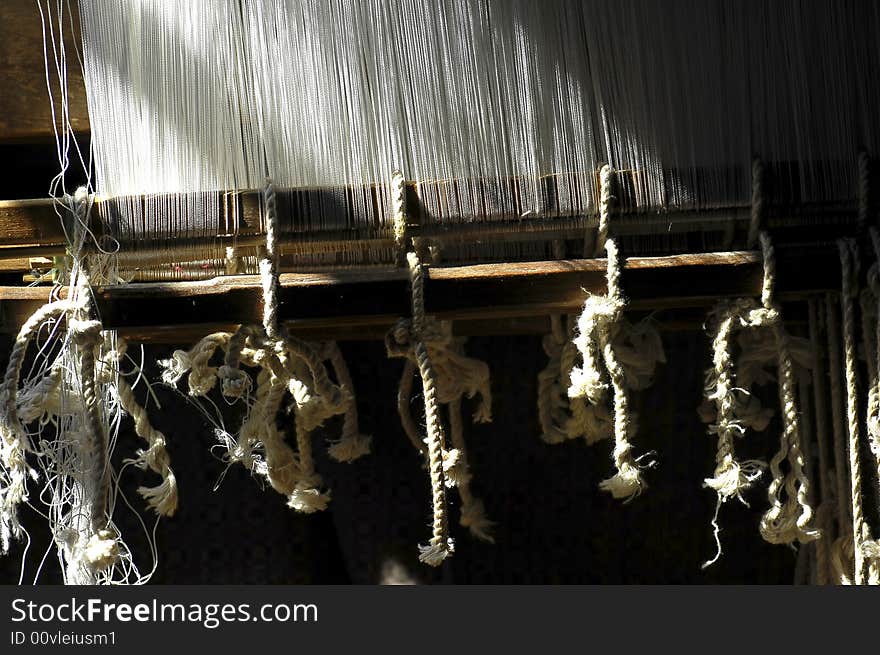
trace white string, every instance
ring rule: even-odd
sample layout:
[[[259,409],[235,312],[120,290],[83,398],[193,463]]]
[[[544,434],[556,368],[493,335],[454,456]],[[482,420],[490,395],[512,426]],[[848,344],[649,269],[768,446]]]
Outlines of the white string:
[[[389,220],[387,191],[375,206],[366,185],[389,183],[392,161],[422,186],[425,222],[542,214],[567,215],[597,212],[594,171],[606,160],[627,174],[627,202],[641,208],[706,207],[749,202],[751,153],[761,152],[789,194],[783,201],[848,198],[855,172],[832,164],[851,155],[858,143],[878,150],[880,137],[873,120],[880,110],[876,80],[880,57],[871,45],[880,25],[880,15],[865,3],[730,3],[683,0],[674,3],[502,0],[365,1],[353,3],[302,3],[297,0],[82,0],[83,60],[95,154],[95,188],[101,195],[176,193],[139,203],[120,201],[116,207],[121,236],[131,239],[150,231],[190,234],[215,224],[219,209],[210,189],[257,188],[268,174],[280,188],[318,186],[325,191],[303,195],[302,210],[288,220],[306,231],[345,223],[384,224]],[[853,111],[841,114],[834,98],[856,98]],[[338,185],[364,185],[365,192],[341,193]]]

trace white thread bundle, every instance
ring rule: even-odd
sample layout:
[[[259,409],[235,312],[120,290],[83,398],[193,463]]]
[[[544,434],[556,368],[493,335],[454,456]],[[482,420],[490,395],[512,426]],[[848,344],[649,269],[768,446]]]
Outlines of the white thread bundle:
[[[759,151],[790,183],[784,202],[848,198],[855,173],[837,165],[862,144],[880,151],[874,118],[880,111],[876,80],[880,59],[872,45],[880,18],[868,5],[825,2],[724,3],[695,0],[640,2],[447,0],[330,4],[259,0],[123,0],[82,0],[84,65],[95,153],[96,189],[101,195],[152,194],[144,203],[120,202],[117,233],[129,240],[152,230],[180,237],[217,227],[219,209],[213,189],[256,188],[268,174],[279,187],[322,186],[328,193],[311,199],[296,219],[305,230],[337,226],[350,220],[388,223],[390,200],[383,194],[376,209],[368,192],[343,194],[338,187],[389,183],[392,163],[401,165],[418,184],[444,181],[423,197],[428,222],[534,214],[570,215],[597,210],[593,172],[602,160],[631,173],[632,203],[638,208],[707,207],[748,202],[750,153]],[[858,98],[855,111],[840,113],[835,98]],[[555,177],[550,197],[541,176]],[[213,258],[223,269],[224,252]]]

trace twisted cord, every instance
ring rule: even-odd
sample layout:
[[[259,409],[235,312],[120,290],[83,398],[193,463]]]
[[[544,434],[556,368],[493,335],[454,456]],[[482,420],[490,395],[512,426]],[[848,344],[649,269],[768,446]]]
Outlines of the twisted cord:
[[[233,398],[241,397],[247,387],[249,380],[247,376],[240,368],[242,352],[248,339],[258,335],[257,329],[252,326],[241,325],[229,339],[223,365],[218,371],[218,376],[222,381],[222,395]]]
[[[276,340],[280,337],[278,314],[278,256],[277,235],[278,231],[277,200],[274,186],[271,180],[267,180],[263,192],[263,202],[265,213],[265,225],[266,235],[265,256],[260,261],[259,265],[263,295],[263,327],[269,339]]]
[[[610,213],[612,174],[610,166],[604,165],[600,173],[601,189],[600,217],[605,216],[604,234],[600,234],[600,242],[606,251],[607,265],[606,277],[608,297],[612,311],[608,314],[597,332],[598,339],[604,363],[612,385],[614,410],[614,435],[615,443],[612,456],[617,471],[614,476],[600,483],[600,488],[611,493],[613,497],[628,500],[640,493],[644,485],[638,465],[633,455],[630,440],[630,422],[629,401],[626,386],[625,372],[616,355],[613,344],[612,327],[619,322],[623,314],[625,303],[621,288],[621,263],[616,241],[608,236],[608,220]]]
[[[27,465],[25,452],[28,447],[25,434],[21,427],[17,406],[17,395],[21,372],[28,346],[44,322],[60,317],[70,311],[73,305],[69,300],[61,300],[44,305],[28,318],[20,329],[10,352],[6,370],[0,389],[0,434],[1,440],[0,459],[5,486],[0,489],[0,553],[8,552],[10,537],[21,537],[17,508],[20,503],[27,501],[27,477],[35,475]]]
[[[752,249],[757,245],[759,233],[763,226],[764,200],[764,165],[762,159],[755,157],[752,163],[752,191],[750,220],[747,243],[749,248]]]
[[[604,248],[606,252],[606,272],[607,292],[605,296],[588,296],[578,323],[579,333],[574,342],[581,354],[583,366],[571,370],[568,394],[570,399],[586,398],[596,406],[603,402],[607,390],[599,364],[600,357],[609,378],[613,393],[614,419],[613,432],[615,443],[612,456],[616,471],[612,477],[600,483],[600,488],[610,493],[616,498],[630,499],[640,492],[644,486],[637,461],[633,456],[630,440],[633,426],[630,420],[625,371],[613,343],[615,334],[619,331],[626,303],[621,290],[621,263],[616,241],[608,236],[612,196],[613,171],[607,163],[600,171],[599,227],[597,235],[596,255]]]
[[[779,394],[783,425],[779,451],[771,460],[770,466],[773,477],[767,493],[772,506],[761,519],[761,534],[769,543],[788,543],[795,540],[806,543],[819,537],[820,533],[811,527],[813,512],[809,499],[810,483],[805,470],[805,459],[802,451],[799,414],[795,394],[795,381],[791,352],[790,339],[785,329],[779,306],[775,303],[775,253],[769,235],[761,229],[759,236],[764,262],[764,280],[762,290],[762,304],[774,332],[778,352]],[[780,463],[787,458],[789,466],[787,475],[781,474]],[[787,494],[786,504],[782,505],[779,495],[783,485]]]
[[[760,465],[736,462],[734,448],[734,437],[745,430],[735,411],[737,406],[733,384],[732,339],[734,329],[740,318],[740,312],[750,310],[754,304],[746,300],[733,303],[721,301],[715,311],[715,331],[712,337],[712,368],[707,372],[706,399],[715,404],[714,423],[709,425],[709,433],[717,435],[714,477],[704,479],[704,486],[715,491],[717,498],[715,512],[711,522],[717,550],[713,558],[703,563],[702,568],[707,568],[719,560],[722,553],[719,518],[721,507],[729,498],[736,497],[745,503],[742,494],[760,474]]]
[[[617,306],[614,317],[615,323],[622,315],[625,302],[621,288],[621,278],[622,266],[617,245],[615,239],[608,239],[605,244],[607,260],[606,282],[609,299]]]
[[[80,263],[76,288],[76,306],[74,314],[68,325],[79,356],[80,379],[81,395],[86,417],[90,451],[96,456],[95,469],[95,493],[90,510],[93,534],[107,527],[106,509],[109,498],[110,486],[109,445],[98,396],[95,368],[96,364],[95,349],[101,342],[102,323],[91,318],[93,301],[90,283],[84,261]]]
[[[312,453],[312,436],[302,420],[296,420],[296,435],[298,455],[298,480],[289,500],[289,506],[303,513],[311,513],[325,510],[330,502],[330,491],[322,492],[319,488],[323,482],[321,476],[317,474]]]
[[[277,425],[276,419],[286,392],[285,378],[279,377],[268,368],[263,368],[257,376],[256,400],[248,420],[252,426],[252,430],[242,429],[243,451],[247,455],[257,441],[262,441],[265,454],[266,476],[274,490],[288,498],[288,506],[292,506],[293,495],[301,477],[299,463],[293,450],[284,440],[283,435]]]
[[[407,258],[409,267],[412,299],[412,346],[419,372],[422,380],[427,430],[427,444],[433,508],[432,537],[428,546],[420,546],[420,561],[436,567],[453,552],[454,546],[448,532],[445,487],[444,455],[446,448],[443,426],[440,420],[436,391],[437,380],[424,339],[426,317],[424,303],[424,274],[422,265],[417,254],[409,251]]]
[[[395,245],[402,264],[403,256],[407,249],[406,236],[407,223],[405,195],[406,191],[404,174],[400,171],[396,170],[392,173],[391,184],[392,223]]]
[[[559,357],[559,378],[553,395],[559,405],[558,411],[565,419],[562,425],[566,439],[583,437],[589,446],[613,435],[613,419],[604,405],[590,405],[584,397],[569,398],[567,391],[570,387],[572,374],[576,368],[576,360],[580,353],[574,341],[576,321],[570,319],[567,340],[563,337],[564,342]],[[629,429],[633,429],[632,421]],[[623,363],[625,370],[627,364]]]
[[[602,355],[597,335],[604,324],[617,311],[612,300],[602,296],[589,296],[585,302],[583,310],[577,322],[578,333],[573,341],[581,356],[582,366],[573,368],[569,374],[570,382],[568,393],[569,398],[586,398],[592,405],[599,405],[605,402],[608,388],[601,366]]]
[[[605,366],[609,374],[614,395],[614,433],[615,443],[612,456],[617,471],[612,477],[599,483],[600,489],[607,491],[615,498],[628,500],[640,493],[644,486],[639,467],[632,453],[632,445],[629,440],[630,434],[630,423],[629,404],[625,381],[625,373],[617,358],[608,331],[601,331],[599,337]]]
[[[209,362],[217,350],[228,350],[232,335],[227,332],[216,332],[203,337],[190,351],[176,350],[168,360],[162,360],[158,363],[164,368],[161,377],[164,383],[174,386],[189,371],[189,376],[187,381],[188,391],[191,396],[198,397],[207,395],[217,382],[218,374],[217,367],[210,366]]]
[[[769,236],[766,231],[761,230],[759,233],[759,238],[762,254],[763,275],[761,297],[761,303],[766,310],[779,310],[774,302],[775,297],[776,275],[776,270],[775,249]]]
[[[288,354],[298,358],[306,364],[311,374],[316,392],[324,401],[332,413],[338,413],[344,410],[351,398],[350,390],[345,392],[338,386],[332,383],[330,379],[322,358],[314,347],[307,342],[285,333],[279,345],[279,349],[284,348]]]
[[[744,427],[736,415],[736,401],[733,380],[732,339],[735,327],[740,320],[741,312],[751,308],[751,303],[745,302],[734,304],[723,302],[719,309],[716,329],[712,340],[713,356],[713,376],[714,384],[707,397],[715,402],[716,410],[716,424],[710,427],[710,433],[717,434],[716,466],[713,478],[705,479],[705,486],[714,489],[718,495],[719,506],[733,496],[743,499],[741,495],[760,474],[760,462],[740,463],[736,461],[734,449],[735,437],[744,431]]]
[[[852,529],[855,570],[853,580],[856,585],[865,584],[867,571],[863,547],[870,538],[862,507],[862,485],[859,455],[860,442],[859,435],[857,361],[856,363],[854,301],[857,291],[855,282],[859,266],[855,241],[848,239],[841,239],[838,243],[841,265],[842,280],[841,295],[841,310],[843,318],[843,331],[845,378],[846,383],[847,431],[849,442],[850,489],[852,508]]]
[[[597,236],[593,256],[598,258],[606,247],[606,243],[608,236],[609,222],[613,199],[612,190],[612,183],[613,169],[609,164],[605,164],[600,168],[599,175],[599,210]]]

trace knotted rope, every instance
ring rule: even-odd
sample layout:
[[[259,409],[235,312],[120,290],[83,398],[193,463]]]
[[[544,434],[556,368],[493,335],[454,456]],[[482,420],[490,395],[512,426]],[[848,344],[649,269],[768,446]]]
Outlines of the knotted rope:
[[[582,357],[582,367],[572,369],[568,395],[570,399],[585,398],[595,406],[605,402],[608,385],[605,381],[606,373],[613,393],[613,431],[615,443],[612,456],[616,471],[612,477],[600,483],[600,488],[621,499],[630,499],[639,493],[644,486],[638,460],[633,455],[631,442],[632,430],[625,371],[614,344],[615,337],[621,327],[625,303],[620,284],[621,270],[618,248],[614,239],[607,237],[612,200],[612,168],[606,164],[600,171],[599,222],[595,255],[604,248],[607,259],[607,294],[603,296],[591,295],[587,299],[578,322],[578,334],[574,341]],[[599,366],[600,356],[604,371]]]
[[[748,240],[750,248],[760,243],[763,262],[763,277],[760,306],[749,298],[731,302],[723,301],[716,310],[716,328],[713,337],[713,366],[707,373],[706,399],[715,403],[714,422],[708,430],[718,436],[714,477],[705,480],[706,486],[715,490],[718,499],[712,523],[717,549],[715,557],[704,564],[704,568],[718,560],[721,554],[718,518],[721,505],[733,496],[742,500],[742,492],[759,477],[765,463],[758,460],[738,463],[734,454],[735,436],[741,436],[748,425],[763,429],[769,416],[764,416],[738,399],[737,394],[748,396],[754,374],[742,375],[734,388],[731,341],[733,330],[739,328],[770,328],[775,342],[779,395],[783,427],[778,451],[770,460],[771,482],[768,489],[770,507],[761,519],[760,531],[764,539],[771,543],[809,542],[819,538],[820,532],[811,527],[813,512],[809,499],[810,487],[802,451],[799,414],[796,402],[792,341],[784,327],[780,308],[775,298],[776,273],[775,252],[769,235],[763,228],[763,164],[756,157],[752,169],[752,207]],[[762,353],[751,362],[757,365],[763,357]],[[782,462],[787,462],[787,473],[782,470]]]
[[[491,422],[491,394],[489,384],[489,368],[485,363],[466,356],[463,349],[464,340],[453,338],[451,323],[438,321],[425,315],[424,292],[424,268],[414,246],[407,237],[407,218],[404,175],[396,170],[392,176],[392,219],[397,249],[402,264],[405,259],[409,271],[412,319],[400,319],[387,335],[385,340],[388,357],[405,358],[405,364],[398,389],[397,406],[404,431],[416,449],[426,456],[431,483],[433,516],[431,540],[427,546],[420,546],[420,561],[433,566],[439,565],[453,550],[453,540],[449,537],[445,487],[457,487],[462,502],[460,523],[479,539],[492,542],[491,530],[493,523],[486,518],[483,502],[472,494],[470,487],[471,477],[461,418],[461,398],[481,397],[473,418],[475,422]],[[427,437],[423,440],[410,408],[416,371],[422,381]],[[452,449],[447,447],[440,411],[440,404],[446,405],[449,415]],[[435,247],[431,253],[435,259],[439,258],[439,252]]]
[[[343,440],[330,446],[337,459],[350,461],[369,451],[369,440],[359,434],[350,377],[338,349],[329,348],[322,354],[312,345],[294,337],[280,324],[278,289],[279,230],[276,192],[271,181],[267,181],[263,194],[266,241],[265,251],[259,263],[263,296],[263,326],[242,325],[234,334],[219,333],[206,336],[190,352],[176,351],[171,359],[161,363],[166,367],[162,379],[173,385],[188,371],[190,396],[205,396],[220,378],[223,395],[233,399],[246,396],[252,381],[240,367],[243,362],[260,367],[257,377],[256,397],[242,425],[237,442],[223,432],[229,462],[237,461],[268,479],[274,489],[288,498],[288,505],[298,511],[309,513],[325,509],[330,499],[329,492],[321,491],[322,477],[315,472],[311,432],[332,415],[344,413]],[[276,418],[287,392],[292,395],[297,447],[296,454],[286,442],[276,423]],[[216,369],[208,364],[217,349],[224,351],[224,365]],[[330,358],[340,384],[334,384],[330,379],[323,361]],[[262,458],[253,450],[262,443]]]
[[[0,436],[3,442],[0,457],[2,464],[0,495],[0,547],[5,555],[8,551],[11,537],[19,538],[23,534],[18,518],[18,506],[28,500],[27,479],[37,475],[26,463],[26,453],[31,447],[21,426],[17,405],[17,395],[21,372],[28,346],[44,323],[50,320],[56,320],[67,314],[74,307],[70,300],[60,300],[41,307],[25,321],[18,333],[11,349],[3,381],[0,385]]]
[[[424,295],[424,273],[422,264],[416,253],[410,251],[407,255],[411,292],[412,319],[400,319],[385,338],[389,357],[408,357],[414,359],[422,381],[427,433],[425,441],[428,453],[428,465],[431,485],[433,513],[432,536],[428,544],[420,547],[420,561],[432,566],[439,566],[454,550],[454,543],[449,535],[445,491],[449,466],[444,467],[444,462],[448,457],[444,431],[440,418],[437,391],[438,378],[428,350],[428,342],[439,340],[436,322],[429,322],[425,314]]]
[[[732,338],[737,327],[749,325],[749,316],[756,308],[756,304],[747,298],[732,302],[722,302],[716,310],[716,328],[712,339],[713,365],[707,372],[706,400],[715,404],[714,421],[709,427],[709,433],[717,435],[716,465],[713,477],[704,481],[705,486],[714,490],[717,495],[716,508],[712,523],[717,548],[715,557],[702,565],[704,569],[721,557],[720,527],[718,519],[721,506],[729,499],[735,497],[746,504],[742,494],[760,475],[764,463],[758,460],[751,460],[740,463],[735,458],[735,438],[744,434],[747,422],[736,413],[740,404],[736,392],[745,390],[734,386]]]
[[[538,374],[537,406],[542,440],[550,444],[557,444],[569,439],[583,438],[588,445],[613,436],[613,416],[604,404],[592,405],[583,397],[569,398],[568,390],[571,385],[571,376],[577,364],[579,352],[573,341],[576,323],[574,318],[569,317],[570,326],[564,330],[562,317],[555,315],[550,317],[551,332],[544,336],[542,343],[548,358],[547,366]],[[638,358],[639,362],[656,360],[647,358]]]

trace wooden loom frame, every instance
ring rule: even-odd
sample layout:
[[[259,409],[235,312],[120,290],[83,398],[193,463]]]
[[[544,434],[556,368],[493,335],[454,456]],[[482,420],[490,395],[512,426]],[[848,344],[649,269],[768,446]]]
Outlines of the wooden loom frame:
[[[547,314],[578,312],[587,293],[604,292],[604,259],[563,259],[552,261],[478,264],[469,266],[429,266],[425,293],[428,311],[456,321],[461,333],[547,332]],[[684,308],[698,324],[704,312],[692,312],[726,296],[759,296],[761,276],[760,253],[736,250],[748,220],[748,207],[647,215],[614,215],[613,230],[619,234],[638,234],[645,229],[693,230],[711,223],[729,236],[726,251],[627,258],[623,283],[634,309]],[[216,327],[230,328],[239,322],[258,322],[261,299],[257,276],[230,276],[203,281],[138,283],[96,289],[98,309],[106,326],[144,340],[183,340],[185,332],[199,335]],[[389,266],[365,269],[285,273],[281,276],[282,316],[296,333],[374,339],[399,316],[409,314],[406,274]],[[779,292],[783,300],[800,300],[812,294],[838,289],[840,273],[834,238],[855,234],[855,203],[799,208],[789,216],[771,209],[766,220],[777,244]],[[40,26],[29,3],[0,3],[0,24],[13,35],[6,65],[0,68],[0,109],[0,143],[28,143],[52,140],[52,117],[47,103]],[[51,200],[0,201],[0,274],[30,273],[32,259],[65,254],[65,239]],[[595,227],[595,216],[513,218],[472,226],[421,225],[410,228],[413,238],[444,242],[489,239],[585,240]],[[237,225],[233,233],[217,234],[213,244],[260,245],[263,241],[257,192],[225,193],[221,206]],[[287,235],[281,252],[308,252],[311,248],[393,246],[389,231],[370,231]],[[17,285],[0,287],[0,329],[13,330],[49,296],[49,288]],[[73,66],[68,78],[70,126],[80,135],[90,131],[82,73]],[[64,35],[71,49],[79,41],[77,12],[73,6],[73,33]],[[828,226],[800,220],[804,216],[832,216],[838,223]]]

